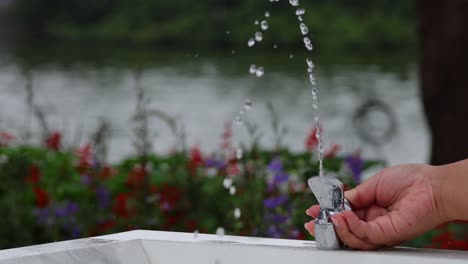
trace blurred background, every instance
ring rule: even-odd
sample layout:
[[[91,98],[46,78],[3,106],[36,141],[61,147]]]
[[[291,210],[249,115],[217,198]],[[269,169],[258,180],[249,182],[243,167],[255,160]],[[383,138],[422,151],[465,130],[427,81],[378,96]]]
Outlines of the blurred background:
[[[304,185],[305,180],[318,172],[311,88],[307,75],[306,58],[312,57],[315,63],[327,170],[336,173],[350,188],[385,166],[406,163],[447,163],[467,158],[466,117],[467,82],[462,73],[466,68],[466,59],[463,10],[468,9],[462,0],[443,3],[400,0],[357,1],[335,0],[302,1],[299,6],[291,6],[288,1],[209,0],[199,1],[117,0],[0,0],[0,180],[0,209],[2,213],[0,232],[0,247],[5,248],[136,229],[147,229],[228,233],[300,239],[311,238],[303,231],[304,211],[315,200]],[[466,249],[466,232],[461,224],[452,224],[431,232],[409,245]],[[298,8],[304,8],[303,20],[308,26],[314,49],[312,56],[304,47],[296,13]],[[257,32],[263,32],[263,39],[250,49],[247,42]],[[252,64],[263,67],[265,72],[260,78],[248,72]],[[233,119],[242,114],[242,125],[233,127]],[[262,20],[268,23],[268,30],[261,29]]]

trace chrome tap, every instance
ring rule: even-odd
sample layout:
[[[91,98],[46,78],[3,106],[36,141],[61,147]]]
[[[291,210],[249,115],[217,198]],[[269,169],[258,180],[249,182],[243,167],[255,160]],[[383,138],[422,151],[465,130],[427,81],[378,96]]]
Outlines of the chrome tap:
[[[343,249],[344,245],[337,235],[330,217],[335,214],[340,213],[346,210],[351,210],[350,205],[344,197],[344,186],[342,182],[336,178],[331,176],[322,176],[324,177],[316,176],[318,177],[313,177],[308,180],[308,184],[319,203],[321,209],[319,214],[315,221],[315,236],[317,247],[320,249],[332,250]]]

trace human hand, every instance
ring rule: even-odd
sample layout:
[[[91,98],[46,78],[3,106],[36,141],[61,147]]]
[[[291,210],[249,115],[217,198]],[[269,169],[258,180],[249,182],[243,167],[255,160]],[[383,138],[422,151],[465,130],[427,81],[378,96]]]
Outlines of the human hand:
[[[353,207],[353,211],[348,211],[332,216],[332,221],[338,235],[345,244],[352,248],[364,250],[373,250],[384,247],[394,246],[408,240],[412,239],[425,232],[448,220],[446,214],[438,196],[440,185],[434,176],[434,167],[426,165],[402,165],[383,170],[375,176],[352,190],[344,194]],[[306,213],[316,219],[320,210],[319,204],[308,209]],[[305,224],[305,228],[314,236],[314,220]]]

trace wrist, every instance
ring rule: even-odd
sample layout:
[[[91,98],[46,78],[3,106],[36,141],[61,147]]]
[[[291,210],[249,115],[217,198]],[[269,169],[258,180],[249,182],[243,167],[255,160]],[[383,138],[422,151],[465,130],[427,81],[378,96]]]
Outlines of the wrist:
[[[462,220],[468,220],[468,204],[466,201],[466,193],[468,190],[468,160],[465,161],[434,167],[434,172],[431,176],[434,190],[436,203],[445,221]]]

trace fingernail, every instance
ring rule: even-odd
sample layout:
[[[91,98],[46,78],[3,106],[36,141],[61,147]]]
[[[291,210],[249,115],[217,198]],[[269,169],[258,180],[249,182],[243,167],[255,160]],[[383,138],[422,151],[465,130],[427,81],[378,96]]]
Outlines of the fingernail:
[[[307,227],[308,223],[306,223],[305,222],[304,227],[307,231],[308,228]]]
[[[339,225],[338,220],[333,217],[331,217],[331,219],[333,223],[336,228],[339,228]]]
[[[310,216],[308,208],[305,212],[307,213],[305,214]]]

